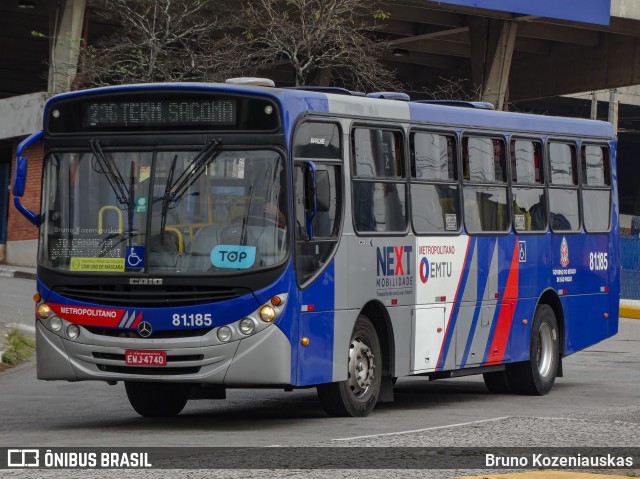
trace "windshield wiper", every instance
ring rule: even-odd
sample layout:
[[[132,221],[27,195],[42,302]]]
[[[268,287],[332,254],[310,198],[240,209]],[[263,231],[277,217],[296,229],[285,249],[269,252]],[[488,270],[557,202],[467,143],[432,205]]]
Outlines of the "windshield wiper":
[[[204,167],[215,160],[219,153],[214,155],[212,154],[220,143],[218,140],[210,139],[207,144],[195,157],[170,187],[170,201],[176,205],[180,202],[184,194],[189,188],[201,175]],[[175,166],[177,157],[175,157],[169,174],[173,177]],[[165,196],[168,194],[165,191]]]
[[[90,139],[89,143],[95,157],[99,164],[101,169],[100,173],[102,173],[106,176],[107,180],[115,194],[118,202],[123,205],[129,208],[129,191],[123,178],[117,166],[112,160],[111,158],[105,155],[101,147],[99,140],[94,139]]]
[[[221,141],[210,139],[205,146],[191,161],[174,182],[173,179],[177,161],[178,155],[174,156],[168,175],[163,198],[161,222],[161,233],[163,234],[165,229],[167,213],[170,208],[175,208],[180,202],[185,193],[204,171],[204,167],[214,161],[220,152],[213,153]]]

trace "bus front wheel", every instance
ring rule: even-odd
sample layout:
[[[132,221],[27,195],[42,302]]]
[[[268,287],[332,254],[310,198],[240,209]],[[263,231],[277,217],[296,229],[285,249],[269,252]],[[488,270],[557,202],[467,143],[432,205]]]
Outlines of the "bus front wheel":
[[[358,316],[351,339],[348,356],[348,377],[345,381],[320,385],[317,388],[318,395],[323,408],[329,415],[341,417],[358,417],[367,416],[374,408],[377,402],[380,391],[382,364],[381,348],[375,328],[369,319],[364,316]]]
[[[187,384],[141,382],[134,382],[126,381],[125,386],[126,394],[133,409],[142,416],[147,417],[170,417],[178,415],[184,408],[189,398],[190,388],[191,387]]]
[[[536,309],[531,332],[529,361],[508,365],[507,373],[509,380],[509,384],[513,392],[521,394],[536,395],[544,395],[550,392],[556,378],[559,362],[559,338],[557,322],[553,309],[549,305],[543,304]]]

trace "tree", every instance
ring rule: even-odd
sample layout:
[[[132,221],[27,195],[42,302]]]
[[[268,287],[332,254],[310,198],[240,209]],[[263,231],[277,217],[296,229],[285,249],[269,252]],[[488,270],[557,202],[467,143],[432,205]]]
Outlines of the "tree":
[[[384,67],[379,58],[388,51],[388,44],[378,39],[376,34],[387,15],[367,0],[255,0],[234,2],[215,0],[94,0],[92,5],[104,20],[114,25],[114,33],[87,48],[82,58],[80,83],[88,85],[118,84],[136,82],[181,81],[221,81],[231,76],[253,75],[277,67],[290,67],[292,74],[291,83],[296,85],[329,84],[366,91],[399,88],[393,73]]]
[[[388,15],[375,7],[376,3],[364,0],[254,0],[244,2],[231,21],[235,28],[241,30],[241,35],[227,34],[220,43],[223,51],[231,52],[237,70],[254,72],[279,64],[289,64],[294,71],[294,85],[323,84],[333,83],[365,91],[398,88],[393,73],[383,66],[379,59],[389,48],[387,43],[376,39],[375,34]]]
[[[90,4],[96,15],[115,27],[112,34],[85,48],[80,61],[80,75],[78,83],[89,85],[103,85],[139,82],[165,82],[209,79],[211,67],[207,51],[203,46],[213,42],[219,29],[218,18],[212,13],[212,0],[96,0]]]

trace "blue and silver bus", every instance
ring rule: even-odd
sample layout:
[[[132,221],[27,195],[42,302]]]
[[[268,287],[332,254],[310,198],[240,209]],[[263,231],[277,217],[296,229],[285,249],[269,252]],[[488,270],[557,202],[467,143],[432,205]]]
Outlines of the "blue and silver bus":
[[[123,382],[132,407],[143,416],[178,415],[189,399],[225,397],[226,388],[269,387],[286,389],[316,387],[322,406],[332,416],[366,416],[378,402],[392,401],[395,378],[413,375],[436,379],[482,374],[490,392],[544,395],[562,373],[562,358],[616,334],[618,327],[619,287],[618,217],[614,131],[609,123],[493,111],[482,104],[412,101],[405,95],[388,93],[358,94],[335,88],[279,88],[258,80],[222,84],[155,84],[108,87],[56,95],[45,104],[43,129],[18,146],[14,189],[15,205],[39,230],[36,324],[38,378],[47,380]],[[44,152],[41,210],[33,213],[21,204],[27,170],[26,147],[41,142]]]

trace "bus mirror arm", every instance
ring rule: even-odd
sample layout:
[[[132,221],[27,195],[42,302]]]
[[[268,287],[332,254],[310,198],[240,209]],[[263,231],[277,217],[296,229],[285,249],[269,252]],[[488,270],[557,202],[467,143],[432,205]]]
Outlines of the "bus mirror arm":
[[[14,182],[13,186],[14,204],[15,208],[30,222],[37,227],[41,222],[41,216],[22,205],[20,199],[24,194],[27,176],[27,157],[23,154],[27,148],[39,142],[43,135],[43,130],[33,134],[20,143],[16,151],[16,165]]]

